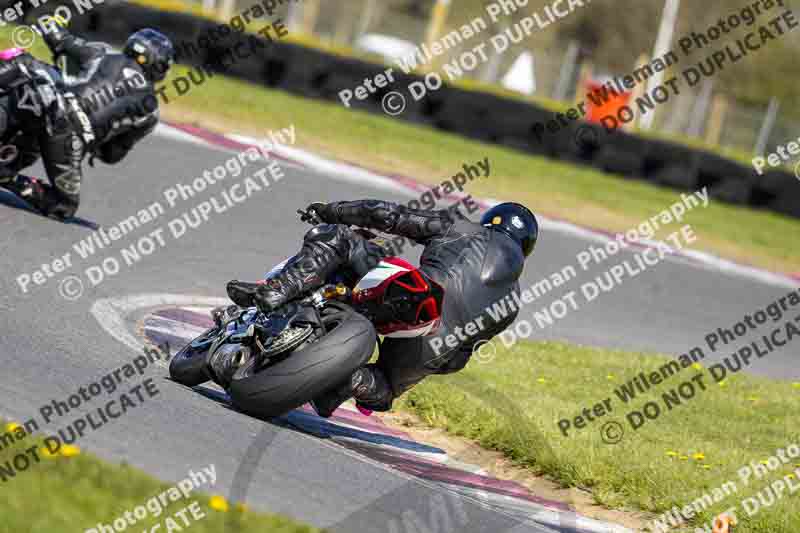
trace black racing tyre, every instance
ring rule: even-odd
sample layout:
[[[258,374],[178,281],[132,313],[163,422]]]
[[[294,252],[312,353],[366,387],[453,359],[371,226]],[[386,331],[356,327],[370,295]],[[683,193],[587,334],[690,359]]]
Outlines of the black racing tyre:
[[[345,305],[339,303],[334,313],[322,314],[327,333],[321,339],[301,347],[285,359],[263,369],[257,369],[255,357],[238,370],[234,376],[228,392],[234,405],[243,412],[257,417],[270,418],[280,416],[310,401],[317,396],[346,381],[354,371],[368,362],[373,353],[376,343],[376,332],[371,322]]]
[[[212,379],[207,371],[206,358],[208,350],[219,331],[219,328],[212,328],[207,331],[182,348],[171,360],[169,368],[170,375],[173,380],[186,386],[194,387]]]

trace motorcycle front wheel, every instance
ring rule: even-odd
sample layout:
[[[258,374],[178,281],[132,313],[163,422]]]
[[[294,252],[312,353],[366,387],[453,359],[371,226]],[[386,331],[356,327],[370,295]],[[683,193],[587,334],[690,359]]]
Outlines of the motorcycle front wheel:
[[[206,357],[209,350],[220,330],[215,327],[208,330],[204,333],[182,348],[173,358],[170,362],[169,371],[171,378],[175,381],[189,387],[194,387],[212,379],[207,370]]]

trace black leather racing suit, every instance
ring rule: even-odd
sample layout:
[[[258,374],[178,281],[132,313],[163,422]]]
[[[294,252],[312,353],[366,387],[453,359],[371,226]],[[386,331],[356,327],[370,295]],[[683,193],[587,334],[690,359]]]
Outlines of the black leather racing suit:
[[[109,164],[118,163],[137,142],[153,130],[158,122],[158,103],[153,86],[134,59],[113,51],[107,44],[85,41],[70,34],[60,27],[43,34],[57,62],[62,57],[67,58],[68,72],[62,77],[47,76],[43,67],[31,71],[26,65],[31,63],[31,56],[23,55],[13,60],[24,83],[18,83],[5,103],[10,126],[18,125],[29,140],[37,142],[51,186],[46,188],[46,196],[39,207],[46,212],[58,209],[59,216],[72,216],[79,204],[82,175],[81,165],[85,155],[90,154]]]
[[[42,156],[39,145],[40,133],[34,111],[42,112],[41,103],[55,99],[55,94],[63,84],[60,71],[48,64],[38,60],[26,53],[11,60],[0,62],[0,132],[3,140],[4,160],[0,167],[0,185],[12,187],[14,179],[19,172],[35,163]]]
[[[317,272],[325,274],[342,266],[349,266],[361,274],[377,262],[375,247],[347,226],[353,225],[405,237],[425,246],[420,259],[420,270],[445,289],[441,326],[433,335],[413,338],[385,338],[378,362],[367,367],[375,376],[375,387],[363,396],[355,395],[360,405],[375,410],[384,411],[390,409],[392,401],[428,375],[456,372],[464,368],[475,348],[504,330],[515,321],[517,311],[512,311],[495,322],[487,311],[513,292],[519,290],[518,279],[522,272],[525,259],[519,245],[506,235],[472,222],[456,211],[435,211],[413,210],[397,204],[374,200],[329,203],[317,212],[328,225],[318,226],[309,232],[299,255],[306,261],[305,278],[295,280],[298,285],[317,285],[321,280],[308,278],[309,266],[318,265]],[[477,333],[471,336],[465,335],[464,328],[471,323],[476,324]]]

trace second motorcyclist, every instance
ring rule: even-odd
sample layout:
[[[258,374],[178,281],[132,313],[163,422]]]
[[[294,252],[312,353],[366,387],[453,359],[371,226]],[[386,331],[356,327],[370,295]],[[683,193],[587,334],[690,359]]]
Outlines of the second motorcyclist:
[[[0,167],[0,185],[22,197],[42,213],[60,219],[73,216],[79,205],[82,182],[82,163],[85,156],[91,155],[90,165],[95,157],[110,165],[121,161],[137,142],[153,131],[159,120],[158,102],[153,85],[163,79],[174,61],[175,52],[169,39],[156,30],[146,29],[131,34],[121,54],[105,43],[88,42],[71,34],[54,21],[40,30],[57,63],[64,57],[69,68],[63,76],[55,69],[19,51],[0,65],[0,89],[6,93],[0,100],[0,124],[4,131],[20,130],[14,145],[20,146],[21,158]],[[35,162],[40,153],[50,184],[17,173]],[[87,102],[97,101],[97,94],[107,93],[110,86],[115,96],[101,105],[89,106]]]

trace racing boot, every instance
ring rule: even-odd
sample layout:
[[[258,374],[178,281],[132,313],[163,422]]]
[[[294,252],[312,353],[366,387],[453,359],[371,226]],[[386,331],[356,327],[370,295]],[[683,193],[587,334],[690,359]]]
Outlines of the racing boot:
[[[77,206],[74,207],[65,203],[57,192],[50,186],[41,182],[38,179],[20,174],[8,182],[2,184],[3,187],[9,190],[27,202],[39,212],[44,215],[58,220],[62,220],[72,217],[77,210]]]
[[[335,411],[345,402],[349,399],[353,397],[353,392],[363,378],[360,369],[353,373],[349,380],[335,388],[322,394],[310,402],[312,407],[319,416],[325,418],[330,418]]]
[[[227,285],[227,293],[229,297],[234,303],[240,307],[246,308],[255,306],[255,302],[254,298],[259,285],[255,283],[244,282],[236,280],[232,280]]]
[[[351,398],[355,398],[359,406],[376,411],[387,411],[391,404],[391,393],[388,383],[380,370],[373,369],[371,364],[355,371],[351,376],[348,382],[312,400],[311,404],[318,415],[324,418],[328,418],[346,401]]]
[[[386,254],[386,250],[356,234],[348,226],[332,224],[322,224],[315,227],[306,234],[301,250],[283,266],[282,270],[261,284],[256,284],[233,281],[228,285],[228,294],[236,304],[249,306],[256,305],[263,313],[269,313],[289,302],[323,285],[326,279],[345,264],[360,277],[376,266]]]
[[[259,310],[266,314],[270,313],[303,294],[307,290],[311,290],[322,285],[313,283],[303,284],[303,278],[298,278],[285,271],[272,278],[271,278],[257,289],[254,299]]]
[[[298,289],[295,280],[284,273],[282,273],[262,283],[253,283],[234,280],[228,283],[227,292],[230,299],[240,307],[250,307],[257,306],[263,313],[268,313],[280,307],[292,299],[302,294],[302,289]],[[282,280],[277,277],[283,276]]]
[[[36,206],[44,201],[45,194],[45,187],[40,181],[35,178],[19,174],[4,181],[2,186],[12,192],[32,205]]]
[[[259,286],[254,297],[255,303],[263,313],[268,313],[279,308],[288,302],[302,296],[323,285],[328,276],[348,262],[348,252],[352,247],[350,240],[352,234],[346,226],[320,225],[309,231],[304,238],[304,243],[299,253],[286,263],[282,270],[268,279],[264,284]]]
[[[47,189],[50,188],[35,178],[19,174],[3,184],[3,187],[17,195],[43,214],[47,214],[48,208],[52,206],[55,202],[50,200]]]

